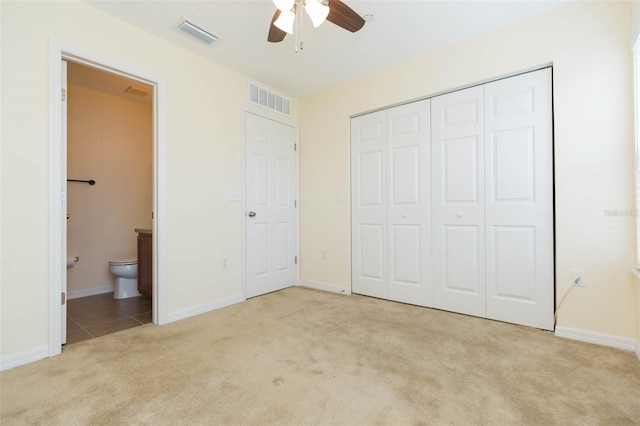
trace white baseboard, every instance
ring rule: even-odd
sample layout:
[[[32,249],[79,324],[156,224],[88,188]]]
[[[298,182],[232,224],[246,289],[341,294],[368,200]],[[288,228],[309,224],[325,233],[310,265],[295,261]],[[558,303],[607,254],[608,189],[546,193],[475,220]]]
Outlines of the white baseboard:
[[[16,353],[7,355],[0,358],[0,371],[6,370],[43,359],[49,357],[48,346],[43,346]]]
[[[299,285],[299,286],[311,288],[324,291],[342,294],[349,295],[352,293],[350,288],[337,285],[306,280],[302,280]]]
[[[67,300],[85,297],[102,294],[109,293],[114,291],[114,286],[106,286],[102,287],[87,289],[83,290],[71,291],[67,293]]]
[[[634,339],[610,335],[584,330],[567,327],[556,326],[555,331],[555,335],[557,336],[579,341],[601,345],[634,352],[638,355],[639,351],[638,344]]]
[[[191,317],[239,303],[245,300],[241,295],[237,295],[224,299],[213,302],[206,303],[181,310],[175,312],[169,313],[167,322],[170,323]]]

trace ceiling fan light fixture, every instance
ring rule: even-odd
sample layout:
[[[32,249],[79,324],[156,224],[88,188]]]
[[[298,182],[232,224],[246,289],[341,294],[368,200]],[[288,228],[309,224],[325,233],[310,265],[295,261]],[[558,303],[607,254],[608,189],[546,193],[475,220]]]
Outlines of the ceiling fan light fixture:
[[[291,10],[294,4],[295,0],[273,0],[273,2],[277,8],[283,12]]]
[[[281,12],[278,18],[274,23],[276,27],[289,34],[293,34],[293,27],[295,18],[295,14],[292,10],[281,11]]]
[[[330,10],[329,6],[325,5],[319,0],[305,0],[305,10],[308,15],[311,19],[314,27],[317,27],[323,23],[326,19],[328,15]]]

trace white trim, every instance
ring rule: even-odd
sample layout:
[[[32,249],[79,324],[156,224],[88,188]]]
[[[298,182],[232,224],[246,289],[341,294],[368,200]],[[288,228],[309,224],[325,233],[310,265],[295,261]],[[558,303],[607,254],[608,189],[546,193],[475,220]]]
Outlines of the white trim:
[[[65,172],[62,168],[62,155],[63,145],[61,132],[62,114],[62,107],[60,103],[62,71],[62,48],[56,40],[50,40],[49,53],[49,220],[49,334],[47,350],[50,357],[61,353],[62,345],[62,326],[61,322],[62,308],[60,302],[60,296],[63,288],[62,284],[65,279],[66,269],[66,253],[62,253],[63,246],[62,201],[63,182]],[[63,271],[63,262],[65,270]]]
[[[351,288],[341,286],[334,284],[325,283],[307,280],[302,280],[298,286],[304,287],[330,292],[348,295],[352,294]]]
[[[297,236],[295,242],[295,255],[297,259],[295,278],[294,285],[300,285],[301,267],[300,239],[301,229],[300,225],[301,223],[300,216],[301,208],[300,185],[300,156],[299,158],[300,150],[300,134],[299,127],[296,122],[294,126],[294,134],[296,149],[294,153],[295,165],[295,186],[294,190],[297,203],[296,212],[296,218]],[[291,108],[294,107],[292,103]]]
[[[66,267],[66,253],[61,252],[66,237],[62,231],[62,201],[61,196],[66,170],[62,170],[62,152],[64,147],[61,135],[61,105],[60,100],[62,68],[62,59],[70,60],[108,72],[139,80],[154,86],[154,205],[155,219],[153,223],[154,241],[153,263],[154,267],[154,282],[153,323],[158,325],[167,323],[168,308],[167,291],[168,268],[167,261],[167,212],[166,119],[166,83],[164,79],[152,73],[104,57],[54,38],[50,38],[49,43],[49,232],[49,326],[48,353],[50,357],[61,353],[61,314],[60,295]]]
[[[241,295],[233,296],[213,302],[209,302],[174,312],[168,314],[168,322],[173,322],[188,318],[233,305],[244,301],[246,299]]]
[[[247,191],[246,172],[246,117],[248,113],[294,128],[294,142],[297,147],[294,155],[295,161],[295,186],[294,190],[297,203],[296,225],[297,231],[294,256],[297,256],[298,262],[296,266],[296,270],[294,282],[295,286],[300,285],[301,258],[300,253],[300,214],[301,208],[299,179],[300,181],[299,157],[300,147],[299,126],[296,121],[258,106],[248,103],[242,110],[242,116],[241,120],[242,124],[241,175],[241,224],[242,228],[241,235],[241,285],[242,299],[247,300],[247,272],[246,274],[247,260],[246,227],[246,195]],[[290,107],[293,108],[293,102]]]
[[[114,286],[105,286],[101,287],[81,290],[73,291],[67,293],[67,300],[75,299],[85,297],[103,294],[109,293],[114,291]]]
[[[154,93],[154,123],[155,140],[154,149],[154,213],[152,246],[153,254],[152,258],[153,266],[153,296],[152,300],[153,324],[162,325],[168,323],[168,239],[168,214],[167,135],[167,85],[165,79],[155,77],[156,83]]]
[[[633,351],[637,348],[637,343],[634,339],[616,336],[568,327],[556,326],[555,331],[556,336],[584,342],[596,344],[615,348],[624,350]]]
[[[0,371],[2,371],[44,359],[49,356],[49,346],[42,346],[8,355],[0,358]]]

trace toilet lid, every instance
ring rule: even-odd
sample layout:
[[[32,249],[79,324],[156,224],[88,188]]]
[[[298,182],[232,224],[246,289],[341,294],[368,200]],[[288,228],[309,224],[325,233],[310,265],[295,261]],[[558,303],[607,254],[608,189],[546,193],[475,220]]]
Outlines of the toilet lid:
[[[126,256],[128,257],[123,257],[115,259],[110,261],[110,264],[115,265],[128,265],[137,264],[137,256]]]

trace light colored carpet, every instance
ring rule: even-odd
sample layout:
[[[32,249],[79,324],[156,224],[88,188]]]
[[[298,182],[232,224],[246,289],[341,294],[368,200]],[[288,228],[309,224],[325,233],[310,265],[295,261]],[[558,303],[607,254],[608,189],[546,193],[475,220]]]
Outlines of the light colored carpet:
[[[0,373],[2,425],[23,424],[155,424],[223,425],[246,424],[347,424],[351,425],[466,424],[504,425],[509,424],[601,424],[611,425],[640,424],[640,363],[633,353],[558,338],[540,330],[369,298],[326,293],[302,288],[293,288],[252,299],[240,304],[161,327],[147,325],[65,347],[62,355]]]

